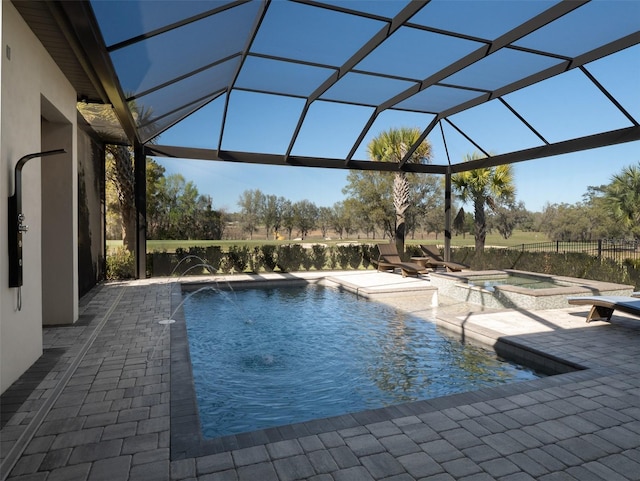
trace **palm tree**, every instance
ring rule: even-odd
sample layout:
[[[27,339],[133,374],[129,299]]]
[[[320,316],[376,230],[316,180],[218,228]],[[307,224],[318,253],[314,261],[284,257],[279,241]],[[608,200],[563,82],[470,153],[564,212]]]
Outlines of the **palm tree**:
[[[508,164],[495,167],[475,169],[452,175],[451,179],[453,188],[460,195],[462,202],[472,201],[474,206],[475,246],[476,252],[483,252],[486,238],[486,221],[485,206],[493,209],[502,202],[511,202],[515,196],[515,190],[512,166]],[[476,160],[482,158],[480,153],[465,155],[464,161]]]
[[[381,133],[370,141],[367,147],[367,152],[370,159],[377,161],[400,163],[408,151],[419,139],[421,135],[420,129],[416,128],[400,127],[402,128],[392,128]],[[399,170],[394,174],[393,191],[393,202],[396,214],[395,241],[399,253],[404,252],[404,246],[406,219],[406,212],[410,205],[410,187],[405,171]],[[408,162],[417,163],[428,163],[431,158],[431,144],[427,141],[423,141],[409,158]]]
[[[612,181],[609,185],[605,187],[605,200],[606,204],[611,211],[616,219],[629,229],[636,239],[640,238],[640,162],[637,166],[630,166],[623,169],[621,173],[613,176]]]

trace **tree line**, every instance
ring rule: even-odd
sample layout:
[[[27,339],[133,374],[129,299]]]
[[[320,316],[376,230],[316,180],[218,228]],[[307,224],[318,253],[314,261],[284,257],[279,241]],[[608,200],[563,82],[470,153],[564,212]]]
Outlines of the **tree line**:
[[[340,238],[359,236],[394,239],[403,249],[404,235],[434,234],[444,233],[444,180],[442,176],[403,172],[349,171],[344,192],[345,198],[331,206],[317,206],[309,200],[294,201],[256,189],[243,191],[238,200],[239,212],[233,213],[213,209],[211,197],[199,193],[194,183],[179,174],[165,175],[165,169],[152,159],[147,159],[147,235],[149,239],[224,239],[230,225],[237,223],[243,235],[251,239],[260,229],[267,239],[306,238],[311,231],[319,230],[324,238],[334,235]],[[496,230],[507,240],[516,229],[542,232],[552,240],[591,240],[608,237],[640,239],[640,163],[613,176],[609,184],[589,187],[581,202],[574,204],[547,204],[539,214],[528,211],[522,202],[517,202],[515,183],[511,165],[471,170],[453,175],[454,211],[453,233],[457,235],[474,234],[477,251],[483,250],[486,233]],[[126,233],[131,227],[131,216],[124,213],[133,206],[131,157],[123,147],[113,147],[107,151],[107,187],[108,238],[133,238]],[[400,162],[420,137],[420,129],[400,128],[383,132],[368,144],[368,157],[377,161]],[[431,147],[425,139],[406,162],[430,163]],[[473,213],[463,211],[462,204],[473,205]],[[466,157],[466,161],[477,159],[481,155],[474,153]]]

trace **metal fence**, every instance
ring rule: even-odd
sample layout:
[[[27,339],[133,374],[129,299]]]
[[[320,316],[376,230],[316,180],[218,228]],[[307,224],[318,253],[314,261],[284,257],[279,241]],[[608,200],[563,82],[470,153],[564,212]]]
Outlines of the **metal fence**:
[[[537,243],[522,244],[510,247],[508,249],[532,252],[578,253],[582,253],[594,256],[600,259],[611,259],[619,263],[623,262],[630,259],[635,261],[640,259],[640,241],[636,240],[601,239],[594,241],[557,241]]]

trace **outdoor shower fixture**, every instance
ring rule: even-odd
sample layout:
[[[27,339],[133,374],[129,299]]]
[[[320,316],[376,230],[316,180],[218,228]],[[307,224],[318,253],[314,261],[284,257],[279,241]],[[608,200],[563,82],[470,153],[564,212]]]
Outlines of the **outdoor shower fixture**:
[[[54,150],[30,154],[24,156],[16,163],[15,170],[14,194],[9,197],[8,210],[8,239],[9,261],[9,287],[20,287],[23,283],[22,241],[23,233],[28,231],[28,226],[24,224],[25,217],[22,211],[22,169],[26,162],[34,158],[42,157],[66,153],[64,149]]]

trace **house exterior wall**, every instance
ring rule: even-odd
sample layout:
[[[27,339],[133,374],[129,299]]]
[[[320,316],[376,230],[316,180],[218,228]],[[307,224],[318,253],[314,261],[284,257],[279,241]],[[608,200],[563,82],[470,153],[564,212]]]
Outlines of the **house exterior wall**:
[[[43,299],[43,244],[57,239],[43,238],[42,202],[43,198],[42,182],[48,181],[42,174],[41,162],[54,162],[60,160],[71,179],[63,179],[59,192],[52,193],[64,197],[65,209],[71,209],[61,220],[60,242],[71,243],[65,250],[65,261],[74,264],[57,278],[57,282],[64,285],[65,298],[59,301],[66,307],[65,320],[73,323],[77,317],[77,152],[76,92],[10,2],[3,0],[1,19],[2,48],[0,54],[1,95],[0,156],[0,248],[0,392],[4,392],[42,353],[42,337],[43,309],[47,309]],[[13,174],[16,163],[24,155],[57,147],[57,140],[50,137],[65,124],[63,145],[68,151],[59,159],[32,159],[24,166],[22,178],[23,191],[22,195],[23,209],[29,229],[23,239],[23,285],[21,289],[22,309],[18,310],[18,288],[8,288],[7,198],[13,194]],[[47,122],[55,125],[43,137],[42,125]]]

